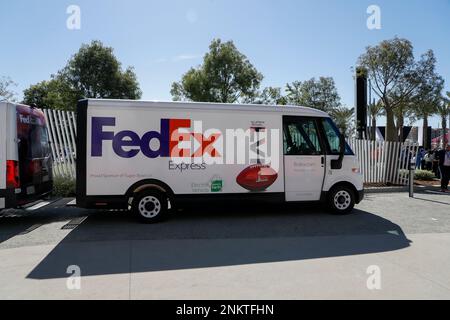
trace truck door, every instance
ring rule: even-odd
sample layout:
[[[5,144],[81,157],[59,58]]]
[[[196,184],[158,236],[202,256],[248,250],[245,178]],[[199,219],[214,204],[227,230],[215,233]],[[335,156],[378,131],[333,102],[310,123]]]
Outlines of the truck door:
[[[21,193],[17,195],[19,204],[25,203],[33,198],[47,193],[51,191],[51,187],[50,183],[52,178],[52,162],[47,130],[45,125],[45,121],[42,114],[34,109],[22,106],[17,106],[17,134],[18,140],[19,166]]]
[[[8,140],[7,131],[7,111],[6,113],[7,107],[7,103],[0,103],[0,138],[0,154],[0,211],[5,208],[6,204],[6,168],[7,170],[6,153],[7,147],[6,145]]]
[[[284,149],[285,181],[285,187],[286,201],[316,201],[320,200],[324,180],[325,170],[325,153],[320,138],[317,119],[308,117],[300,117],[284,116],[283,121]]]

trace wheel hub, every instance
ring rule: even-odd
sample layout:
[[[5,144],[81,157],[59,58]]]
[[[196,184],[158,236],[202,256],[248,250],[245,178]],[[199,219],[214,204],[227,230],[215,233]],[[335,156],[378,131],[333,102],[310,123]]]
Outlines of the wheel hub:
[[[146,204],[145,207],[146,211],[152,212],[155,208],[155,204],[151,202],[150,202]]]
[[[143,217],[148,218],[153,218],[155,217],[161,212],[162,208],[160,201],[156,197],[152,196],[148,196],[141,199],[138,206],[139,212]]]
[[[341,204],[344,204],[346,200],[345,197],[341,196],[338,198],[338,202]]]
[[[350,206],[352,201],[351,196],[348,191],[343,190],[338,192],[337,192],[334,198],[334,204],[338,210],[345,210],[349,208]]]

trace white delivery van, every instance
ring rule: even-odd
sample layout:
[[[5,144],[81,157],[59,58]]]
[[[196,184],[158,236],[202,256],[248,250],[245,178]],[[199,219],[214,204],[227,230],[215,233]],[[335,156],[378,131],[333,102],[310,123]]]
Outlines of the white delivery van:
[[[0,102],[0,210],[7,208],[14,208],[34,201],[50,193],[53,189],[52,162],[51,152],[45,118],[43,112],[36,108],[28,106],[5,102]]]
[[[204,199],[273,201],[286,202],[306,202],[319,201],[326,202],[337,213],[349,213],[363,198],[363,180],[356,157],[331,119],[326,113],[313,109],[301,107],[199,103],[153,102],[117,100],[84,100],[79,102],[77,113],[77,205],[85,208],[130,209],[142,220],[151,223],[165,218],[169,208],[179,205],[186,201]]]

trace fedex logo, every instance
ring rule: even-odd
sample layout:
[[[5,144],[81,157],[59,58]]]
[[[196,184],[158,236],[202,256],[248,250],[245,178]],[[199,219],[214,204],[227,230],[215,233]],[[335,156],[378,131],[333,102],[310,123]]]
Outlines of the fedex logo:
[[[194,131],[191,133],[192,121],[188,119],[161,119],[160,131],[150,131],[140,136],[132,130],[126,130],[116,133],[104,127],[112,127],[116,126],[116,119],[113,117],[92,117],[92,134],[91,157],[103,157],[103,141],[111,141],[114,152],[120,157],[125,158],[133,158],[141,152],[147,157],[153,159],[160,157],[183,158],[200,158],[206,155],[215,158],[221,156],[212,144],[222,135],[219,133],[213,133],[206,137],[201,130],[196,130],[198,126],[194,120]],[[196,150],[181,147],[181,143],[192,142],[193,139],[199,145]],[[159,142],[159,146],[155,147],[155,141]]]

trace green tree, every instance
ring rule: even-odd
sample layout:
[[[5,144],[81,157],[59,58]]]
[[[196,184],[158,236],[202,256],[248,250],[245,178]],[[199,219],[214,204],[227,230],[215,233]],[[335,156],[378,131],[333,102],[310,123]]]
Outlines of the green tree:
[[[336,124],[341,131],[346,137],[350,137],[353,135],[354,131],[354,127],[352,124],[354,123],[355,109],[341,106],[340,106],[338,107],[337,107],[331,111],[331,115]]]
[[[412,43],[405,39],[393,38],[395,39],[382,41],[379,45],[367,47],[366,52],[358,58],[359,65],[366,68],[374,86],[374,91],[382,101],[385,110],[387,126],[386,129],[386,141],[397,141],[395,121],[395,111],[400,105],[412,100],[417,94],[421,86],[424,86],[428,79],[433,78],[435,59],[431,50],[424,54],[419,61],[415,61]]]
[[[414,100],[414,110],[415,114],[418,118],[423,120],[423,146],[427,149],[432,148],[429,144],[428,130],[429,124],[429,117],[437,113],[440,104],[442,100],[442,91],[444,86],[444,82],[443,78],[435,74],[427,80],[426,78],[426,83],[420,87],[420,89]]]
[[[263,89],[263,90],[256,98],[256,99],[252,101],[247,101],[251,103],[252,103],[268,105],[286,105],[287,101],[286,97],[282,94],[281,88],[277,87],[267,87]]]
[[[2,77],[1,79],[0,77],[0,101],[14,101],[15,99],[15,94],[12,89],[13,86],[16,86],[16,82],[15,84],[10,78],[6,77]]]
[[[34,104],[41,107],[48,107],[57,110],[73,110],[71,106],[75,106],[77,101],[80,97],[78,92],[74,91],[68,83],[55,76],[54,78],[48,81],[43,81],[35,85],[31,85],[28,89],[24,90],[24,98],[23,103],[29,105]]]
[[[70,110],[74,110],[78,100],[85,98],[133,99],[139,99],[142,93],[139,86],[134,70],[130,67],[125,70],[122,69],[121,64],[115,56],[112,48],[104,46],[100,41],[92,41],[91,43],[82,45],[79,51],[68,61],[67,65],[48,81],[44,81],[32,86],[24,91],[24,101],[32,101],[39,106],[57,109]]]
[[[250,62],[245,55],[238,51],[233,42],[229,41],[224,43],[219,39],[214,39],[209,47],[209,51],[204,57],[203,63],[200,67],[190,69],[187,73],[183,75],[181,81],[173,83],[171,93],[174,101],[195,101],[208,102],[231,103],[253,100],[256,98],[259,87],[263,77]]]
[[[447,92],[446,95],[447,97],[443,96],[440,102],[437,107],[437,112],[440,117],[441,117],[441,121],[443,132],[444,137],[443,140],[443,144],[444,146],[449,143],[448,138],[447,131],[448,127],[448,123],[447,120],[450,115],[450,92]]]
[[[341,100],[339,95],[333,78],[329,77],[320,77],[318,81],[314,78],[303,82],[298,81],[288,84],[286,88],[287,96],[286,95],[287,104],[310,107],[313,108],[328,112],[337,109],[341,106]]]
[[[135,74],[133,68],[129,67],[123,72],[121,64],[115,56],[112,48],[104,46],[100,41],[93,41],[90,45],[85,44],[80,48],[79,52],[72,57],[65,68],[59,72],[58,77],[67,82],[75,91],[79,92],[79,96],[93,98],[135,99],[139,99],[142,94]]]

